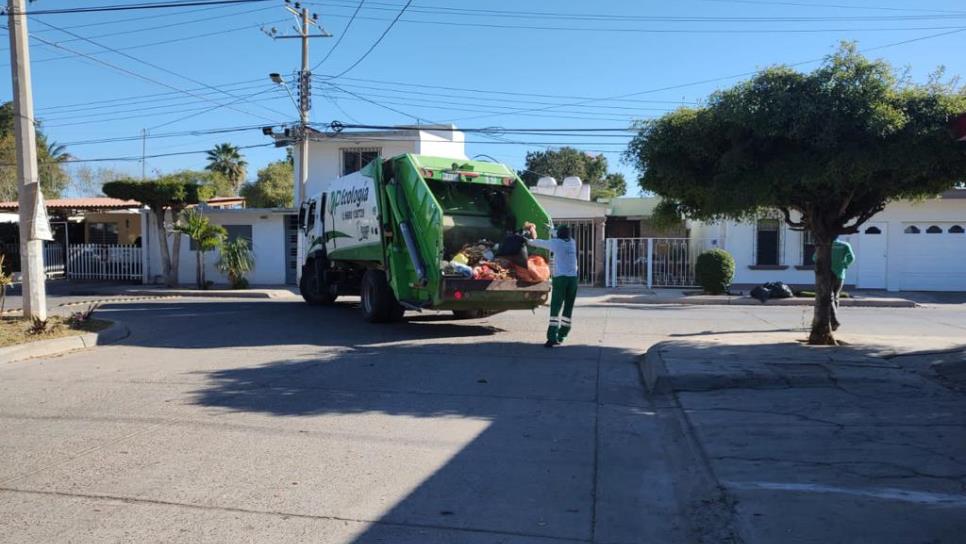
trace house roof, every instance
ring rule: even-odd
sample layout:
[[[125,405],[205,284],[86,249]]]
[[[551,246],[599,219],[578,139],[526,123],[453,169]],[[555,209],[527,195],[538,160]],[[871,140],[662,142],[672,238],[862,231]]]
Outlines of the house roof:
[[[54,199],[46,200],[45,204],[48,209],[80,209],[89,210],[138,208],[142,206],[139,202],[132,200],[126,200],[104,197],[93,197],[89,198],[76,198]],[[5,202],[0,202],[0,210],[14,210],[19,209],[19,203],[16,201],[7,201]]]
[[[610,200],[610,210],[608,215],[619,217],[648,217],[652,215],[656,207],[661,200],[659,197],[621,197]]]

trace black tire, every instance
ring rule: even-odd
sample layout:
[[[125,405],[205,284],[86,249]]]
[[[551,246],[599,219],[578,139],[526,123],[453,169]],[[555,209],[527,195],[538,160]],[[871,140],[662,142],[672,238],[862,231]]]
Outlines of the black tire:
[[[371,323],[384,323],[396,321],[402,318],[404,310],[395,297],[383,271],[372,269],[364,274],[361,285],[361,307],[364,319]]]
[[[316,260],[312,259],[307,262],[302,271],[302,276],[299,283],[300,293],[305,301],[311,305],[326,305],[334,303],[337,298],[334,287],[325,282],[322,272],[326,267],[316,265]]]

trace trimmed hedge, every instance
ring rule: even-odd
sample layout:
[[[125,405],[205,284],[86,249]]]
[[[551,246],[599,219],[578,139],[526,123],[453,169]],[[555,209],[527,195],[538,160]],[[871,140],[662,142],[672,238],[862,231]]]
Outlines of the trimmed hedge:
[[[735,260],[728,252],[721,249],[713,249],[701,253],[698,257],[695,270],[697,283],[709,294],[721,294],[726,293],[734,277],[735,271]]]

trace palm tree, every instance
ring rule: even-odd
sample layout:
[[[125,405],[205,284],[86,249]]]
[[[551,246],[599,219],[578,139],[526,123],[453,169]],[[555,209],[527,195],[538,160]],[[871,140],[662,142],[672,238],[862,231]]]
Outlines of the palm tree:
[[[247,163],[243,158],[237,146],[227,143],[217,145],[212,149],[207,152],[207,159],[209,163],[206,167],[207,170],[219,173],[225,176],[231,183],[237,195],[237,193],[245,177]]]
[[[55,163],[60,163],[71,159],[72,157],[66,150],[66,146],[63,144],[59,144],[56,142],[50,142],[46,144],[46,149],[49,161]]]
[[[206,289],[205,270],[204,256],[206,252],[216,249],[220,246],[223,239],[227,234],[226,230],[219,225],[210,223],[209,219],[196,209],[192,208],[183,212],[180,220],[175,230],[188,236],[196,245],[196,263],[197,283],[199,289]]]
[[[232,241],[228,241],[223,244],[221,248],[221,256],[219,260],[216,264],[218,270],[228,276],[232,289],[242,289],[247,287],[248,283],[244,276],[253,269],[255,263],[255,259],[248,242],[246,238],[238,238]]]

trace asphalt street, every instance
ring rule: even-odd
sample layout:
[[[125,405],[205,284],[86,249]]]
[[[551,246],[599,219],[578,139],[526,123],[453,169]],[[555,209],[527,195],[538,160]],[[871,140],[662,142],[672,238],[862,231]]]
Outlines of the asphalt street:
[[[297,301],[180,299],[104,306],[100,315],[127,322],[132,334],[118,344],[51,358],[0,365],[0,542],[353,542],[429,543],[688,542],[697,518],[686,513],[688,468],[678,461],[679,448],[643,391],[637,360],[655,341],[704,335],[797,329],[808,323],[808,308],[613,305],[586,298],[579,303],[569,344],[552,350],[541,347],[546,316],[517,311],[475,321],[454,321],[444,314],[413,315],[406,323],[380,326],[363,323],[354,300],[319,309]],[[966,333],[966,307],[936,307],[907,309],[844,309],[846,328],[871,334],[961,337]]]

